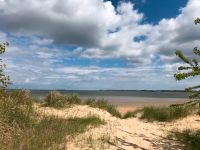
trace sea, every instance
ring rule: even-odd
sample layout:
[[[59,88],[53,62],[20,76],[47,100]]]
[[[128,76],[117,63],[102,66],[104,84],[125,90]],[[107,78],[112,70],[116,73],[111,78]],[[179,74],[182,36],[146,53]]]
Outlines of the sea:
[[[102,99],[104,99],[112,102],[113,101],[133,102],[136,101],[149,101],[158,100],[169,101],[184,100],[184,101],[188,99],[189,93],[187,93],[183,91],[150,91],[144,90],[140,91],[130,90],[98,90],[94,91],[88,90],[55,90],[60,92],[63,94],[78,94],[81,98],[81,99],[85,100],[89,98]],[[40,99],[44,98],[50,91],[51,90],[31,90],[31,92],[32,96],[37,98]]]

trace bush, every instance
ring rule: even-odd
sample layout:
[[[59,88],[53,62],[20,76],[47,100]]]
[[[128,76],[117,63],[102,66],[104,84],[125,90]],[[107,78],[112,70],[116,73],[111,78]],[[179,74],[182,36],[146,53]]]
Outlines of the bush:
[[[49,93],[45,99],[45,106],[60,108],[61,108],[67,105],[76,104],[81,104],[81,100],[79,96],[75,94],[69,95],[64,95],[57,91],[53,91],[49,92]]]
[[[88,99],[85,103],[85,104],[95,108],[99,108],[107,111],[114,116],[117,117],[121,118],[121,114],[120,113],[116,108],[114,105],[109,104],[106,100],[102,100]]]
[[[190,113],[189,109],[190,111],[189,107],[182,106],[176,105],[177,106],[167,107],[168,106],[160,107],[144,107],[142,111],[143,112],[141,117],[142,119],[146,119],[150,121],[154,121],[154,120],[163,122],[164,121],[171,121],[175,119],[179,119],[180,118],[185,117]]]
[[[51,91],[46,97],[44,101],[45,101],[45,106],[54,107],[58,108],[63,107],[68,103],[68,101],[66,96],[61,94],[60,92],[56,91]]]
[[[22,89],[24,90],[16,90],[10,93],[11,98],[15,99],[18,103],[23,104],[27,104],[31,102],[31,95],[30,90]]]
[[[185,145],[185,149],[188,150],[199,150],[200,148],[200,130],[196,131],[189,130],[185,130],[181,132],[176,131],[171,133],[169,136],[169,137],[173,137],[174,138],[179,142]]]
[[[76,94],[71,94],[73,95],[69,95],[67,98],[68,104],[81,104],[81,100],[79,96]]]
[[[140,109],[138,109],[134,111],[128,111],[125,115],[124,113],[123,119],[131,118],[136,117],[137,114],[143,111]]]
[[[15,97],[10,97],[8,93],[5,97],[5,95],[0,95],[0,122],[1,120],[3,121],[10,124],[17,124],[15,125],[22,127],[20,128],[24,128],[30,125],[32,119],[31,117],[33,114],[32,104],[31,102],[26,105],[24,105],[22,106],[20,102],[19,104],[19,99],[21,98],[21,94],[18,98],[16,95]]]

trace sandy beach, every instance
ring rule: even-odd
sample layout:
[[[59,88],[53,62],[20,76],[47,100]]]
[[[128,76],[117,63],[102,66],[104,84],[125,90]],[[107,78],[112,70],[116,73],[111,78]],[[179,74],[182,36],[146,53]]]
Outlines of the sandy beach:
[[[62,109],[60,110],[46,107],[46,108],[35,105],[35,109],[38,114],[48,116],[57,116],[60,118],[81,117],[89,116],[93,115],[98,117],[105,121],[106,121],[106,125],[101,126],[97,128],[90,129],[86,132],[80,135],[73,139],[68,139],[66,136],[66,146],[67,150],[93,150],[91,149],[100,150],[163,150],[167,149],[174,150],[183,150],[183,145],[167,138],[167,135],[169,131],[178,129],[179,130],[191,129],[196,130],[200,129],[199,123],[200,119],[200,116],[195,115],[191,115],[187,117],[177,120],[173,122],[167,122],[163,123],[159,122],[149,122],[136,118],[122,119],[114,117],[106,111],[96,108],[92,108],[86,105],[75,105],[69,108]],[[141,106],[154,104],[159,105],[166,104],[164,105],[172,104],[166,102],[164,103],[132,103],[133,108],[127,105],[122,106],[118,106],[118,109],[122,111],[122,112],[129,109],[134,109]]]
[[[132,101],[121,100],[109,101],[110,103],[115,105],[120,112],[121,114],[125,114],[128,111],[133,111],[137,109],[139,109],[145,106],[167,106],[173,104],[181,104],[186,102],[190,100],[189,99],[177,98],[140,98],[140,100],[136,100]]]

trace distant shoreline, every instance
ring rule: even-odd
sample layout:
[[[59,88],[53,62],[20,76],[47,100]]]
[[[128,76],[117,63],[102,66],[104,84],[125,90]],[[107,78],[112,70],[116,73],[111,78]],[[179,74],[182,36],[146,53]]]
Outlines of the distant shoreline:
[[[103,99],[101,98],[108,99],[116,99],[116,97],[120,99],[125,98],[123,99],[141,98],[139,97],[150,98],[188,98],[188,93],[184,91],[180,90],[181,91],[175,90],[159,90],[155,91],[149,90],[56,90],[64,94],[71,94],[75,93],[81,96],[82,97],[94,98],[98,98]],[[38,97],[42,97],[48,94],[49,91],[53,91],[51,90],[30,90],[32,94],[32,96]],[[14,89],[9,89],[8,92],[11,91],[16,90]]]

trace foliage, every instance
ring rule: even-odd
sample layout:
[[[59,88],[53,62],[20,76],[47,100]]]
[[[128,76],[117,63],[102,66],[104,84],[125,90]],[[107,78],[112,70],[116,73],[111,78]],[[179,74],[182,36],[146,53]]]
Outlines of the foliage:
[[[72,94],[67,96],[67,100],[68,104],[81,104],[81,100],[79,96],[76,94]]]
[[[57,91],[52,91],[46,96],[45,101],[45,106],[54,107],[58,107],[56,108],[63,107],[67,104],[67,97],[59,92]]]
[[[75,136],[81,133],[85,132],[88,127],[96,127],[100,125],[105,124],[105,122],[94,116],[91,116],[83,118],[76,118],[64,119],[53,116],[38,116],[34,111],[32,103],[22,103],[18,101],[24,95],[19,91],[13,93],[15,94],[6,93],[3,89],[0,93],[0,135],[0,149],[12,150],[13,149],[45,150],[50,149],[54,150],[55,149],[61,149],[65,146],[61,144],[65,142],[67,136]],[[31,97],[30,99],[27,101],[31,101]]]
[[[58,149],[64,149],[64,144],[62,144],[66,142],[66,136],[76,136],[81,133],[85,132],[88,127],[96,127],[105,123],[98,118],[93,116],[92,116],[84,118],[76,118],[64,119],[56,117],[50,116],[52,117],[45,117],[38,123],[34,124],[32,128],[30,128],[21,134],[16,141],[16,147],[23,147],[23,149],[36,150],[42,150],[53,149],[51,150]]]
[[[5,92],[2,91],[0,95],[0,121],[3,121],[9,124],[14,124],[20,127],[20,128],[24,128],[30,126],[30,125],[32,121],[31,115],[32,117],[33,115],[32,103],[27,103],[27,105],[24,105],[22,106],[18,99],[20,98],[18,97],[10,97],[10,95]]]
[[[124,113],[123,119],[132,118],[136,117],[137,114],[143,111],[140,109],[137,110],[133,111],[128,111],[125,115]]]
[[[158,107],[152,107],[154,106],[148,107],[144,107],[142,111],[142,114],[141,119],[147,119],[149,121],[162,121],[160,122],[170,121],[181,118],[185,117],[189,114],[191,113],[191,109],[187,106],[175,105],[177,106],[166,107],[168,106]]]
[[[175,79],[178,80],[182,80],[190,77],[194,77],[195,76],[200,75],[200,67],[198,62],[195,58],[191,60],[190,60],[184,56],[184,55],[181,51],[177,50],[176,53],[177,56],[185,63],[186,63],[186,66],[181,66],[177,69],[179,70],[178,72],[174,74]],[[197,86],[186,88],[186,92],[187,91],[191,93],[189,97],[189,98],[193,99],[195,98],[199,99],[200,97],[200,93],[199,88],[200,90],[200,85]],[[193,50],[193,53],[198,56],[200,56],[200,51],[196,46]],[[200,24],[200,18],[198,18],[195,20],[195,24]]]
[[[5,75],[4,68],[5,70],[6,65],[2,63],[2,59],[0,59],[0,88],[4,88],[3,89],[5,88],[10,84],[10,80],[9,76]],[[7,43],[3,43],[1,44],[0,42],[0,55],[4,53],[5,53],[6,48],[9,44],[6,42]]]
[[[123,119],[131,118],[136,117],[136,113],[131,111],[128,111],[123,117]]]
[[[195,131],[189,130],[185,130],[181,132],[177,131],[173,131],[169,136],[169,137],[174,138],[179,142],[185,145],[185,149],[188,150],[199,150],[200,148],[200,130]]]
[[[53,107],[58,108],[62,108],[66,106],[67,105],[77,104],[81,104],[81,100],[79,96],[75,94],[68,95],[64,95],[57,91],[53,91],[49,92],[44,101],[45,101],[45,106]]]
[[[104,100],[98,100],[92,99],[88,99],[85,103],[85,104],[91,106],[89,107],[99,108],[107,111],[114,116],[117,117],[121,118],[121,114],[120,113],[116,108],[115,106],[108,103],[108,101]]]
[[[31,94],[30,90],[23,89],[21,90],[14,90],[14,91],[10,93],[11,98],[12,98],[16,99],[18,103],[23,104],[27,104],[31,102]]]

